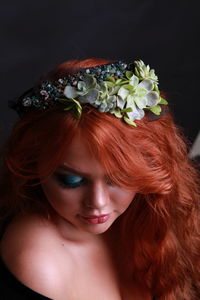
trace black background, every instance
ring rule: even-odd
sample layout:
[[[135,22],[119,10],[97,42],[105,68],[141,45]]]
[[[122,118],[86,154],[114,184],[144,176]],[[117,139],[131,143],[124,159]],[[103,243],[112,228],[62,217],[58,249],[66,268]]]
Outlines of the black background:
[[[183,1],[135,0],[129,1],[125,0],[117,1],[82,0],[67,1],[51,0],[31,1],[27,0],[17,1],[1,1],[1,12],[0,16],[1,28],[1,51],[0,55],[1,63],[1,77],[0,136],[2,142],[8,134],[13,123],[17,117],[16,113],[7,108],[7,102],[23,93],[27,89],[32,86],[39,77],[63,61],[76,58],[100,57],[111,59],[141,59],[155,69],[159,79],[161,89],[167,92],[177,123],[184,128],[184,132],[191,142],[193,142],[199,130],[200,76],[199,44],[200,20],[199,0]]]

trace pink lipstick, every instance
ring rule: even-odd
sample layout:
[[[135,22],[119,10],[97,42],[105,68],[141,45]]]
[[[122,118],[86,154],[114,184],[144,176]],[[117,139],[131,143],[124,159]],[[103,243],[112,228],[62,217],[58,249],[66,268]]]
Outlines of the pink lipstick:
[[[87,222],[91,224],[99,224],[104,223],[109,219],[110,215],[108,214],[103,214],[105,215],[94,216],[96,215],[85,216],[81,216],[81,218],[85,220]]]

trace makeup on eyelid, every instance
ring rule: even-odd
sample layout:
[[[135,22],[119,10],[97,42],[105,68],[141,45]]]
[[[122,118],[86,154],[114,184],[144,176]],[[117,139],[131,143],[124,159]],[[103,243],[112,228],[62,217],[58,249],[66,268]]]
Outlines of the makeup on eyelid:
[[[82,177],[77,175],[69,174],[59,173],[55,173],[54,175],[59,184],[60,184],[65,187],[68,188],[74,188],[79,186],[86,180]]]
[[[77,187],[87,182],[86,176],[89,177],[90,177],[90,175],[82,172],[80,171],[77,171],[68,167],[64,166],[61,166],[57,169],[62,171],[60,172],[56,172],[55,171],[54,176],[60,185],[68,187],[70,188]],[[111,179],[107,176],[106,175],[104,181],[108,186],[112,186],[114,185]],[[74,174],[78,174],[80,172],[80,176]],[[66,173],[63,172],[65,169]],[[67,173],[69,172],[74,172],[72,173]]]

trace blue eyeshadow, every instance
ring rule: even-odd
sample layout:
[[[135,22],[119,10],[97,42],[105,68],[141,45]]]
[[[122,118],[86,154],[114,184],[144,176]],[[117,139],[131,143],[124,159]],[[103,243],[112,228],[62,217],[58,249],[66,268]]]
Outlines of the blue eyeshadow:
[[[72,188],[80,186],[80,185],[83,181],[83,178],[77,175],[65,174],[60,173],[56,173],[55,175],[58,182],[62,185],[69,188]]]

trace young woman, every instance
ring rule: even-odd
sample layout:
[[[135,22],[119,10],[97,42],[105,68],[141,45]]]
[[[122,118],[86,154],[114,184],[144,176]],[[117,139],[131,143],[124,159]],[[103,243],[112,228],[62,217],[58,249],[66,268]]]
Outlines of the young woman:
[[[13,106],[20,116],[20,120],[16,124],[3,152],[3,166],[1,184],[1,262],[0,267],[1,285],[0,292],[2,299],[108,300],[146,300],[150,299],[173,300],[192,300],[200,298],[200,227],[198,178],[197,173],[187,157],[187,149],[179,130],[175,125],[168,109],[167,101],[162,98],[158,86],[158,78],[152,70],[141,61],[129,62],[111,62],[99,59],[88,59],[81,61],[72,61],[61,64],[21,97]]]

